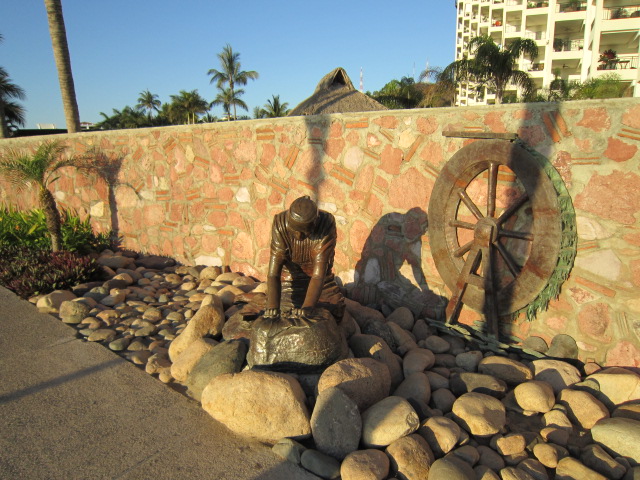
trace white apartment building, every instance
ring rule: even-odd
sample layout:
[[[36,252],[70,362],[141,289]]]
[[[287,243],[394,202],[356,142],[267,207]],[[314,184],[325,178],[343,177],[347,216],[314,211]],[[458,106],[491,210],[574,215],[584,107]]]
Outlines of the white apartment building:
[[[636,97],[640,97],[640,72],[638,59],[640,55],[640,0],[458,0],[457,7],[456,61],[461,59],[468,50],[468,43],[471,38],[482,35],[490,35],[497,44],[507,46],[512,39],[520,37],[534,39],[538,46],[538,56],[534,63],[523,57],[520,61],[519,69],[529,72],[537,88],[548,88],[555,77],[554,72],[567,81],[576,80],[583,82],[589,79],[613,72],[619,75],[622,81],[629,84],[629,91]],[[464,83],[458,90],[456,105],[490,104],[495,102],[495,96],[485,88],[480,88]],[[601,55],[606,52],[611,59],[604,61]],[[514,86],[510,93],[517,93]]]

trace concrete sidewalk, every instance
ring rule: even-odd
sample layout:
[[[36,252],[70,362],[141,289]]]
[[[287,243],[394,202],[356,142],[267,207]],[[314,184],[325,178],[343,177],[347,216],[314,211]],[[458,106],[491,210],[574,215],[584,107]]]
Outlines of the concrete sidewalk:
[[[317,477],[290,463],[281,461],[267,446],[234,435],[204,412],[199,405],[176,392],[101,345],[76,339],[75,330],[49,315],[39,313],[33,306],[0,286],[0,479],[210,479],[311,480]]]

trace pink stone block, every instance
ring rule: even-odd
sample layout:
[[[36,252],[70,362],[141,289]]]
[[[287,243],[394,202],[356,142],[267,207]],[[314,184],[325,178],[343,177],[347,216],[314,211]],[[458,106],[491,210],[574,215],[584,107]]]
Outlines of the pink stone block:
[[[605,107],[599,108],[585,109],[583,113],[583,117],[576,125],[587,128],[595,132],[602,132],[611,128],[611,118]]]

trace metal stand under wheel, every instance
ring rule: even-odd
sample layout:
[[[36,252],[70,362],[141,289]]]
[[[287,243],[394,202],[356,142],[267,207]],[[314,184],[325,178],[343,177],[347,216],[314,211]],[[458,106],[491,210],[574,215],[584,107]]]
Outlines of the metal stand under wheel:
[[[429,234],[432,254],[439,273],[452,294],[446,310],[447,323],[456,323],[463,304],[483,313],[487,334],[497,338],[499,331],[499,319],[525,307],[542,291],[554,270],[560,249],[562,225],[557,193],[552,182],[536,159],[519,144],[508,140],[489,139],[476,141],[458,151],[447,163],[435,183],[429,206]]]

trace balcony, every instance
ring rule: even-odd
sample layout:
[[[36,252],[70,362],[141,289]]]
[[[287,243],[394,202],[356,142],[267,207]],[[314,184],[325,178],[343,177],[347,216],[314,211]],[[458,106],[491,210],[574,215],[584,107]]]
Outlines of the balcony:
[[[515,34],[520,32],[521,28],[521,26],[517,25],[506,25],[505,28],[505,33],[508,34]]]
[[[556,38],[553,43],[554,52],[558,52],[577,51],[583,50],[584,46],[584,40],[582,39],[565,40]]]
[[[599,70],[620,70],[637,69],[639,62],[639,55],[620,55],[619,57],[600,62],[597,68]]]
[[[523,37],[539,41],[540,40],[545,40],[546,38],[546,32],[545,30],[535,31],[530,31],[528,30],[524,32]]]
[[[603,8],[603,13],[602,20],[614,20],[630,18],[635,18],[640,17],[640,5],[626,5],[624,6],[610,6]]]
[[[547,1],[528,1],[527,4],[527,8],[529,9],[540,8],[544,8],[549,7],[549,2]]]
[[[544,71],[544,63],[531,63],[528,68],[528,72],[539,72]]]
[[[582,11],[586,11],[587,3],[583,1],[575,0],[564,3],[560,3],[556,5],[556,13],[566,13]]]

